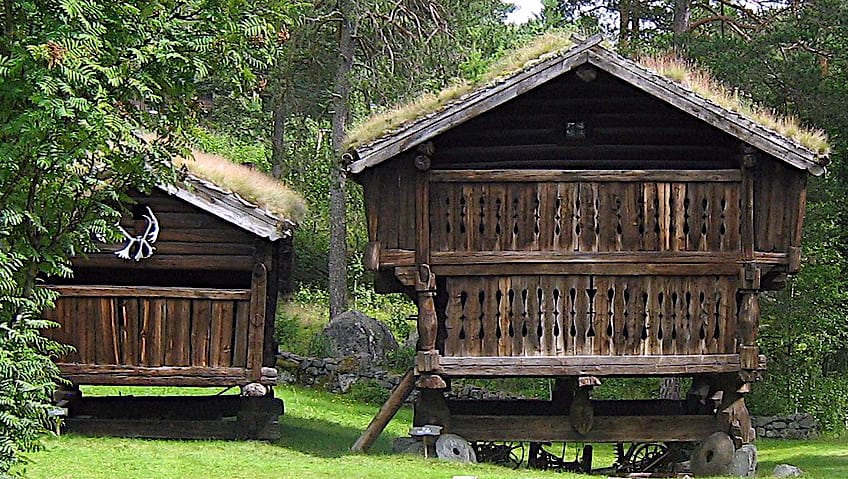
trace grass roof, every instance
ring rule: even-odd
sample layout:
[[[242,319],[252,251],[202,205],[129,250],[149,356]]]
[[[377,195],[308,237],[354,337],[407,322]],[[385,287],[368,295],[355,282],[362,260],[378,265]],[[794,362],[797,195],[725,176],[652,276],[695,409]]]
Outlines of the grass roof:
[[[488,71],[475,81],[459,80],[437,93],[426,93],[411,101],[373,115],[350,130],[346,139],[346,148],[356,148],[387,136],[417,119],[436,113],[451,103],[479,89],[489,87],[516,73],[529,68],[541,61],[563,52],[574,45],[570,33],[554,32],[544,34],[528,44],[506,55],[492,65]],[[770,129],[823,156],[828,155],[830,150],[826,135],[822,130],[804,128],[796,118],[779,114],[773,110],[759,107],[741,97],[736,90],[732,91],[722,85],[709,74],[696,68],[690,63],[669,55],[646,57],[637,60],[641,65],[720,105]]]
[[[667,54],[640,58],[637,62],[646,68],[679,84],[706,98],[728,110],[733,111],[786,137],[822,156],[827,156],[830,152],[827,135],[823,130],[803,127],[798,119],[789,115],[781,115],[774,110],[759,106],[740,96],[739,90],[730,90],[705,71],[697,68],[690,62],[676,56]]]
[[[522,47],[508,53],[492,64],[490,68],[478,78],[472,81],[464,80],[457,80],[437,93],[426,93],[411,101],[373,115],[350,130],[346,138],[346,148],[355,148],[373,141],[384,136],[418,118],[439,111],[450,103],[476,90],[498,82],[537,63],[560,53],[574,45],[569,32],[549,32],[538,37],[533,41]]]
[[[174,161],[176,166],[183,167],[191,174],[215,184],[220,187],[231,191],[276,215],[297,222],[303,219],[307,211],[304,200],[284,183],[259,171],[244,165],[235,163],[222,156],[206,153],[199,150],[192,149],[194,159],[178,158]]]

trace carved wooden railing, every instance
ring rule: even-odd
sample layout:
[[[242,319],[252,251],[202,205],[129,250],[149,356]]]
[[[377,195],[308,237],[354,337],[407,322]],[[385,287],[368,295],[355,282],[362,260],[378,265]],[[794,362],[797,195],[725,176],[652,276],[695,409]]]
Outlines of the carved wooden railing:
[[[448,277],[446,283],[447,303],[444,310],[444,356],[525,356],[730,354],[736,352],[736,298],[737,278],[733,276],[678,277],[671,276],[500,276]]]

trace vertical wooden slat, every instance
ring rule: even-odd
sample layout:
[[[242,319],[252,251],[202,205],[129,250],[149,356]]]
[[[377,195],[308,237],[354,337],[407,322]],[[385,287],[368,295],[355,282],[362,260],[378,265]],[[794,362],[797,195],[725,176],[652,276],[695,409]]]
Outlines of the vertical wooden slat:
[[[796,180],[797,196],[798,202],[794,207],[795,213],[794,218],[794,222],[790,223],[794,228],[790,242],[790,245],[795,246],[800,246],[801,242],[803,221],[805,214],[807,197],[806,193],[807,189],[807,175],[802,172],[793,172]]]
[[[147,357],[149,366],[162,366],[164,362],[164,325],[167,319],[167,302],[163,299],[154,299],[150,301],[150,313],[147,345],[148,349]]]
[[[597,201],[598,187],[597,183],[586,183],[579,184],[580,231],[579,250],[585,252],[598,251],[599,215]]]
[[[630,296],[629,285],[629,281],[625,278],[612,277],[608,285],[612,289],[613,295],[611,306],[614,330],[610,349],[610,353],[614,355],[622,355],[626,354],[626,346],[631,334],[635,334],[635,327],[632,332],[628,323],[632,323],[632,313],[629,302],[625,302],[625,292]],[[631,319],[631,321],[625,322],[625,308],[627,308],[627,319]]]
[[[529,298],[529,287],[528,282],[525,277],[514,277],[512,280],[512,286],[514,294],[514,298],[512,304],[514,314],[513,325],[515,329],[513,347],[513,354],[517,356],[527,355],[527,349],[525,345],[531,340],[527,337],[530,333],[528,304]]]
[[[459,336],[462,325],[460,318],[462,314],[461,295],[462,295],[460,278],[450,276],[447,280],[447,287],[448,297],[445,312],[445,328],[446,332],[445,343],[445,356],[456,356],[460,355],[461,347]]]
[[[235,314],[234,337],[233,355],[232,362],[234,367],[247,367],[247,362],[248,334],[250,328],[249,321],[250,305],[249,301],[235,301]]]
[[[398,195],[397,213],[399,225],[398,226],[398,247],[404,249],[414,249],[416,244],[415,217],[415,175],[416,171],[410,160],[404,169],[400,171],[397,180],[398,186],[396,190],[392,190]]]
[[[541,347],[541,326],[540,322],[541,304],[540,297],[545,296],[541,289],[538,277],[528,277],[526,285],[527,289],[527,333],[525,337],[525,355],[532,356],[537,356],[542,354]]]
[[[657,213],[659,222],[658,241],[659,245],[658,249],[661,251],[670,251],[672,238],[671,222],[672,218],[671,209],[671,183],[657,183],[656,187],[657,189],[658,209]]]
[[[576,183],[567,182],[557,183],[557,200],[559,204],[559,218],[560,223],[558,245],[558,251],[576,251],[578,247],[578,241],[575,235],[575,227],[576,215],[575,206],[577,198],[577,190]]]
[[[498,316],[499,311],[497,298],[498,294],[498,277],[486,277],[481,285],[481,289],[484,293],[484,301],[482,305],[482,325],[483,337],[481,338],[482,348],[481,354],[484,356],[496,356],[498,353],[498,342],[499,344],[498,331],[499,327]]]
[[[139,300],[136,298],[121,298],[120,302],[123,319],[121,334],[121,364],[128,365],[140,364],[139,349]]]
[[[260,379],[264,352],[266,311],[267,305],[266,296],[268,288],[268,270],[264,262],[258,262],[254,267],[251,282],[251,291],[249,313],[249,326],[247,356],[247,368],[251,370],[251,375],[254,380]],[[424,230],[426,235],[422,238],[429,248],[429,237],[428,230]],[[230,309],[233,310],[233,303],[230,301]],[[231,352],[227,360],[232,361]],[[423,201],[428,200],[424,196]]]
[[[574,286],[576,293],[575,301],[574,334],[575,338],[574,355],[581,355],[592,354],[587,349],[587,334],[589,327],[590,318],[588,289],[589,285],[588,276],[576,276],[574,279]]]
[[[165,301],[168,314],[165,326],[166,336],[164,339],[165,348],[164,359],[166,365],[177,366],[188,366],[190,358],[191,327],[191,301],[182,299],[169,299]]]
[[[467,355],[472,356],[482,356],[482,342],[481,333],[483,325],[484,304],[486,300],[485,293],[484,282],[479,278],[473,278],[469,283],[469,296],[466,305],[466,337]]]
[[[688,224],[688,215],[686,199],[687,195],[687,185],[684,183],[671,183],[671,210],[673,229],[671,244],[672,251],[684,251],[688,250],[688,239],[689,235]]]
[[[556,349],[554,334],[554,316],[553,291],[554,287],[550,278],[546,276],[538,278],[539,284],[539,288],[542,292],[542,296],[539,302],[539,323],[541,327],[542,334],[540,340],[540,354],[547,356],[554,356]]]
[[[740,183],[728,183],[726,187],[726,195],[728,199],[728,204],[725,216],[726,230],[726,242],[722,245],[724,250],[731,251],[740,251]]]
[[[379,218],[378,223],[380,240],[385,247],[391,249],[398,248],[399,215],[396,214],[398,206],[396,201],[387,201],[383,197],[379,204]],[[380,185],[379,191],[384,192],[397,192],[398,183],[398,178],[396,170],[388,169],[382,169],[376,176]]]
[[[613,341],[615,330],[610,313],[612,310],[612,306],[609,293],[610,285],[609,277],[601,276],[594,276],[596,293],[595,298],[595,316],[594,329],[596,336],[593,350],[595,354],[608,355],[614,346]]]
[[[514,330],[512,327],[512,313],[509,300],[509,292],[511,288],[511,278],[507,276],[503,276],[498,278],[499,301],[497,306],[499,327],[501,332],[500,338],[498,340],[498,345],[497,352],[499,356],[510,356],[513,354],[512,349]]]
[[[619,189],[618,183],[602,183],[597,186],[598,222],[597,228],[598,232],[597,244],[597,250],[602,252],[613,251],[617,251],[618,239],[617,231],[618,227],[618,220],[616,204],[616,196]]]
[[[96,330],[96,323],[94,320],[95,300],[87,298],[76,298],[77,338],[80,344],[80,363],[85,364],[96,364],[96,335],[89,334],[88,332]]]
[[[539,234],[539,249],[543,251],[552,251],[556,249],[556,236],[559,236],[555,233],[557,212],[556,210],[557,204],[557,183],[545,182],[538,185],[538,193],[540,202],[539,215],[539,225],[540,229]]]
[[[555,341],[554,350],[554,355],[561,356],[566,354],[566,339],[568,336],[568,321],[567,300],[566,298],[567,292],[564,287],[564,283],[561,277],[554,277],[550,279],[552,291],[552,305],[554,312],[553,318],[554,324],[554,337]]]
[[[431,194],[429,198],[430,230],[430,249],[436,251],[449,251],[448,244],[447,204],[445,183],[431,183],[430,188]]]
[[[211,338],[212,310],[212,301],[199,299],[193,301],[192,316],[191,343],[192,341],[191,356],[192,364],[198,366],[206,366],[210,364],[210,357],[209,353]]]
[[[643,219],[642,250],[649,251],[655,251],[659,250],[659,242],[658,229],[661,225],[658,217],[659,211],[657,187],[656,183],[642,183],[643,213]]]
[[[640,183],[630,182],[628,183],[622,183],[621,207],[622,239],[621,250],[626,251],[637,251],[641,249],[641,239],[639,231],[639,215],[638,211],[639,205]]]
[[[627,299],[628,309],[628,319],[627,324],[628,336],[626,344],[626,348],[627,354],[632,354],[636,355],[644,353],[645,342],[642,337],[646,331],[647,323],[646,298],[648,293],[646,290],[644,281],[632,281],[626,293],[630,297]]]
[[[220,366],[227,367],[231,366],[233,332],[234,310],[232,301],[216,300],[212,302],[212,321],[211,334],[210,357],[210,364],[214,366]]]
[[[744,259],[753,259],[755,235],[755,216],[754,211],[755,203],[754,172],[753,168],[749,168],[742,166],[741,203],[740,227],[741,235],[740,236],[742,255]],[[764,204],[762,198],[757,198],[757,204]],[[767,218],[756,218],[759,224]]]

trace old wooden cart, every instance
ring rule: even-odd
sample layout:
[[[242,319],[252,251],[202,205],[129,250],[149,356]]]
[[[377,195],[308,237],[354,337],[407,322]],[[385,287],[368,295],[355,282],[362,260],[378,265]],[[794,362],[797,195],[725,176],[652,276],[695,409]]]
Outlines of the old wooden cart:
[[[105,246],[102,252],[73,260],[74,279],[51,286],[62,295],[47,316],[62,326],[46,332],[56,340],[76,347],[74,352],[57,360],[63,376],[76,385],[181,386],[243,387],[255,382],[250,395],[264,396],[276,381],[274,323],[278,291],[289,283],[292,260],[291,236],[294,221],[269,211],[199,177],[189,175],[177,186],[164,186],[149,194],[134,194],[130,213],[120,222],[126,237],[124,243]],[[100,414],[110,419],[127,418],[123,413],[132,410],[134,420],[156,411],[174,421],[196,419],[201,410],[205,420],[241,414],[247,401],[254,412],[262,412],[271,423],[282,411],[282,403],[269,396],[262,398],[217,397],[194,404],[198,399],[172,398],[168,401],[138,398],[132,406],[96,399],[72,401],[68,425],[75,426],[74,417]],[[153,436],[225,437],[267,435],[255,427],[243,429],[212,423],[185,423],[85,423],[87,431]]]
[[[470,441],[519,441],[642,442],[699,441],[718,431],[736,438],[736,446],[754,439],[744,399],[751,383],[759,380],[766,363],[756,347],[760,292],[782,287],[786,274],[798,271],[807,174],[822,174],[824,162],[816,153],[602,47],[596,37],[535,62],[508,77],[485,86],[352,150],[349,171],[364,186],[370,241],[364,258],[383,291],[405,291],[417,300],[419,340],[415,371],[419,396],[415,414],[416,425],[435,424]],[[452,378],[488,378],[519,376],[558,378],[550,401],[445,401],[442,394]],[[588,394],[600,377],[674,376],[695,378],[687,400],[591,401]]]

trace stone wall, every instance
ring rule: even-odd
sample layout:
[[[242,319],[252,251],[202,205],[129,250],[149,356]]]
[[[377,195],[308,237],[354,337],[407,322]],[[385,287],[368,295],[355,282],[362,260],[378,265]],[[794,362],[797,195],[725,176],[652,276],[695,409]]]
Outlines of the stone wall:
[[[322,388],[334,393],[347,393],[353,384],[359,381],[371,381],[388,390],[392,389],[400,382],[400,375],[369,365],[363,365],[354,357],[347,357],[342,359],[305,357],[286,352],[278,354],[277,368],[279,372],[278,383],[292,383],[312,387]],[[761,416],[752,418],[758,438],[804,439],[815,437],[818,432],[818,424],[813,415],[802,413],[785,416]],[[446,394],[447,398],[462,399],[513,399],[519,396],[490,391],[478,386],[466,384],[455,384],[453,389]],[[412,401],[415,397],[411,395],[406,401]]]
[[[311,387],[322,388],[334,393],[347,393],[353,384],[359,381],[372,381],[389,391],[399,383],[401,375],[372,366],[362,365],[355,357],[348,357],[343,359],[306,357],[287,352],[278,353],[277,366],[279,372],[278,383],[298,384]],[[445,395],[449,398],[462,399],[508,399],[518,397],[502,393],[490,391],[478,386],[466,384],[456,386]],[[409,401],[414,397],[410,396]]]
[[[753,417],[752,420],[757,433],[757,437],[764,438],[799,439],[806,439],[814,437],[818,434],[818,423],[814,416],[804,413],[797,413],[792,415],[782,416],[767,416]]]

